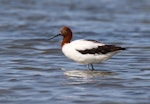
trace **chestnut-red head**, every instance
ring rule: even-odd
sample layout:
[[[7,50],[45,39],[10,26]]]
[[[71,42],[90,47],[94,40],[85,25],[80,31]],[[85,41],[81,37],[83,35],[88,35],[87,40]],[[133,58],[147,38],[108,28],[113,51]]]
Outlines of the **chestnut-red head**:
[[[72,38],[72,32],[70,28],[66,26],[64,26],[60,28],[60,33],[59,34],[54,36],[51,38],[49,39],[52,39],[59,36],[63,36],[63,40],[61,44],[62,48],[64,44],[69,43],[70,43],[70,41]]]

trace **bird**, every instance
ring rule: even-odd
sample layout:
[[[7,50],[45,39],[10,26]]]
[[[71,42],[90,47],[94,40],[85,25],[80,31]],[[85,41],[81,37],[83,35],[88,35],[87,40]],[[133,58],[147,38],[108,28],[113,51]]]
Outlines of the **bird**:
[[[111,58],[114,55],[121,51],[127,49],[119,46],[106,44],[99,42],[95,40],[89,39],[81,39],[75,40],[71,42],[72,37],[73,35],[72,31],[69,27],[65,26],[62,26],[60,29],[60,33],[51,37],[50,40],[59,36],[62,36],[63,38],[62,43],[61,41],[61,46],[62,52],[63,52],[65,56],[74,61],[80,64],[82,64],[87,65],[88,69],[89,70],[93,71],[95,70],[93,64],[97,64],[107,60]]]

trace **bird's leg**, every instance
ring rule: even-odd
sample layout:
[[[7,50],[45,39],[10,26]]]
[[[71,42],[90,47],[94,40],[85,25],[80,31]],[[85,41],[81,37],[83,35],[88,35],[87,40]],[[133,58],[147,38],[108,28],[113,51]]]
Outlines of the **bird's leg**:
[[[92,64],[88,64],[88,69],[92,71],[94,71],[95,70]],[[91,70],[90,68],[91,65]]]
[[[93,64],[90,64],[92,68],[91,71],[92,71],[96,70],[94,69]]]

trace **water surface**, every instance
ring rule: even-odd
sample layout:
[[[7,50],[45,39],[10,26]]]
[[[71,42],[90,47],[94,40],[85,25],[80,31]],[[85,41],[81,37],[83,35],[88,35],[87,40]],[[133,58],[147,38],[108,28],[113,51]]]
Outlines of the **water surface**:
[[[0,80],[0,103],[5,104],[81,104],[149,104],[150,100],[150,41],[149,43],[150,35],[150,0],[94,0],[90,1],[84,0],[63,0],[63,2],[59,0],[2,0],[0,2]],[[93,77],[71,77],[66,75],[65,73],[72,70],[87,71],[87,67],[84,65],[79,65],[68,59],[62,54],[60,46],[61,37],[50,41],[49,39],[51,36],[59,33],[59,28],[65,25],[72,28],[74,35],[73,40],[81,38],[89,39],[93,39],[109,44],[119,45],[128,49],[120,53],[108,61],[101,64],[94,65],[96,70],[115,74],[106,76],[94,74]]]

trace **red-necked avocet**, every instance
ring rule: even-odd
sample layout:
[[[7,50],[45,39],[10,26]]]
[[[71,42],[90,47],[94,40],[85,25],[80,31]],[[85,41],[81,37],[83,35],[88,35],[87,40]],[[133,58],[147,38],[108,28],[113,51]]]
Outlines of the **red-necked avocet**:
[[[60,30],[60,34],[56,35],[49,39],[52,39],[58,36],[63,36],[63,40],[61,44],[62,52],[63,52],[65,56],[74,61],[78,63],[88,65],[88,69],[90,70],[94,70],[93,64],[100,63],[107,60],[117,53],[122,50],[124,50],[126,49],[118,46],[112,45],[107,45],[94,40],[91,40],[81,39],[70,42],[72,38],[72,32],[70,28],[65,26],[63,26]],[[91,69],[90,67],[91,65]]]

